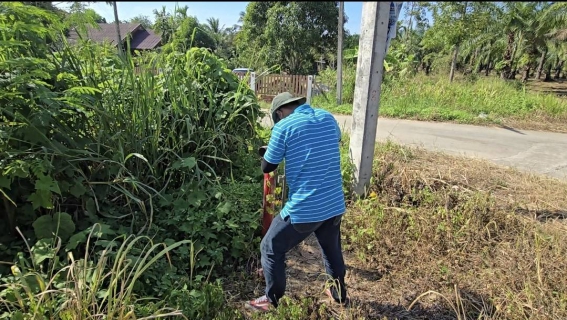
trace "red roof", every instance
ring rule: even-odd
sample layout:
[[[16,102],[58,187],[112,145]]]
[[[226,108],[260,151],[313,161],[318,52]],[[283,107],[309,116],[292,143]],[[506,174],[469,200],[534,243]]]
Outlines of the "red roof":
[[[128,35],[132,35],[130,43],[132,49],[142,50],[153,49],[161,45],[161,37],[153,32],[154,31],[144,29],[142,25],[138,23],[122,23],[119,25],[120,29],[120,34],[123,42]],[[116,39],[116,27],[114,23],[109,24],[103,23],[99,23],[97,28],[89,26],[87,29],[87,37],[93,41],[101,43],[104,42],[108,42],[115,45]],[[72,42],[79,39],[78,33],[74,30],[70,31],[68,39]]]

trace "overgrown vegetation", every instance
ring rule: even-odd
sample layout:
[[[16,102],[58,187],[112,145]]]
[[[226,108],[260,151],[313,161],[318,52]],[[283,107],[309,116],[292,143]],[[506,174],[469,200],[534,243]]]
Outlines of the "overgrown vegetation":
[[[193,48],[187,51],[145,55],[139,59],[128,55],[120,58],[112,48],[86,42],[74,47],[65,44],[62,25],[56,16],[41,9],[16,3],[2,3],[0,19],[4,50],[0,62],[1,75],[0,182],[2,203],[1,260],[9,262],[0,271],[2,275],[9,273],[0,300],[7,317],[88,318],[96,314],[125,318],[138,307],[134,300],[143,296],[184,301],[195,295],[193,290],[217,284],[205,284],[206,276],[232,270],[243,262],[257,242],[259,174],[253,147],[258,144],[257,123],[259,108],[254,94],[231,73],[219,59],[205,49]],[[222,303],[222,294],[212,298],[203,296],[200,303],[184,310],[186,316],[210,317],[223,311],[207,303]],[[155,245],[146,245],[138,235],[147,235]],[[158,302],[153,310],[143,306],[151,314],[162,308]],[[134,64],[143,66],[140,74],[134,72]],[[155,255],[161,243],[165,250]],[[74,292],[74,298],[61,305]],[[26,259],[28,248],[32,264]],[[164,71],[155,75],[154,68]],[[10,261],[17,263],[9,269]]]
[[[46,4],[9,2],[0,4],[0,152],[0,319],[149,319],[159,317],[197,319],[245,319],[241,303],[262,293],[263,281],[249,275],[258,253],[262,177],[255,147],[265,144],[270,132],[259,127],[260,107],[252,90],[227,69],[239,56],[226,33],[213,18],[205,27],[181,8],[173,15],[157,11],[168,44],[162,52],[118,55],[114,47],[83,41],[72,46],[66,43],[64,33],[71,27],[103,19],[77,4],[70,15]],[[316,248],[310,239],[289,254],[289,296],[282,301],[282,307],[262,318],[275,319],[565,319],[567,306],[565,213],[567,184],[473,161],[387,144],[378,145],[370,193],[364,200],[350,201],[343,233],[352,306],[343,310],[320,300],[326,280]],[[387,74],[382,97],[382,115],[430,120],[493,123],[536,119],[554,125],[567,121],[564,102],[555,96],[532,94],[519,85],[470,73],[452,83],[438,76],[449,74],[449,52],[458,47],[458,71],[477,61],[488,70],[503,52],[501,40],[480,60],[461,60],[467,47],[460,37],[473,27],[461,21],[451,34],[439,35],[447,30],[433,27],[423,44],[426,26],[418,10],[409,15],[418,21],[415,29],[400,33],[386,59]],[[292,20],[284,5],[268,4],[271,20],[260,36],[275,50],[283,48],[283,39],[274,39],[278,13]],[[281,52],[257,63],[307,71],[313,66],[296,56],[281,56]],[[344,191],[349,193],[352,170],[348,154],[348,136],[344,136],[341,148]],[[344,103],[352,103],[354,88],[354,63],[345,68]],[[450,24],[459,5],[435,4],[436,16]],[[529,42],[538,38],[518,27],[503,29]],[[497,69],[507,72],[525,62],[514,57]],[[354,60],[357,42],[349,35],[347,60]],[[530,6],[512,5],[516,24]],[[248,24],[260,8],[253,5],[241,15]],[[336,81],[336,74],[330,68],[320,75],[326,82]],[[466,4],[480,17],[487,18],[483,6]],[[516,47],[518,53],[535,55],[534,47]],[[327,2],[322,13],[328,20],[335,15]],[[332,56],[332,50],[304,52]],[[334,108],[321,102],[316,97],[314,105]],[[410,2],[411,10],[426,7]],[[557,23],[554,38],[562,35]]]
[[[534,92],[521,83],[504,82],[497,78],[480,76],[468,76],[462,79],[457,78],[458,83],[451,83],[445,77],[435,76],[416,75],[399,81],[385,81],[382,86],[380,109],[380,115],[393,118],[433,121],[448,121],[462,123],[488,125],[508,125],[523,129],[531,129],[561,132],[567,132],[567,100],[551,93],[543,92]],[[352,99],[354,91],[353,87],[349,92],[343,95],[345,104],[337,105],[334,99],[334,91],[329,94],[314,97],[312,104],[336,114],[352,114]],[[332,79],[335,72],[328,70],[324,79]],[[347,69],[348,75],[346,79],[354,78],[354,72]]]

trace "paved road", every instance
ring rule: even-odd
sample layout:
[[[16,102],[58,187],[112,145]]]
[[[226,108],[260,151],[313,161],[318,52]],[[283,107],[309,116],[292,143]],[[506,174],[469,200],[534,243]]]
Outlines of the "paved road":
[[[427,122],[379,118],[376,141],[384,141],[388,139],[402,144],[420,146],[428,150],[441,151],[450,154],[481,158],[489,160],[497,164],[513,167],[526,171],[546,175],[567,181],[567,134],[521,130],[517,130],[510,128],[485,127],[447,123]],[[344,132],[349,132],[351,128],[351,116],[334,115]],[[262,122],[267,126],[271,126],[271,120],[264,118]]]

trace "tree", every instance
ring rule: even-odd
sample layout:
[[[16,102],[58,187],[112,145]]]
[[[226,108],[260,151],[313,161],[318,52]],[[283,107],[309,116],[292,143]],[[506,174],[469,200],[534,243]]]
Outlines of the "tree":
[[[105,3],[113,7],[115,21],[114,21],[116,33],[116,37],[117,48],[119,52],[119,54],[123,54],[122,42],[122,38],[120,32],[120,21],[118,17],[118,13],[116,1],[106,1]],[[88,4],[91,3],[96,3],[100,1],[85,1],[83,2],[74,2],[75,4],[78,3]]]
[[[304,74],[313,73],[316,69],[315,60],[328,51],[335,51],[338,35],[338,2],[251,2],[247,7],[243,20],[242,31],[238,37],[237,50],[240,58],[244,65],[256,68],[279,66],[281,70],[293,74]]]
[[[433,13],[434,24],[425,34],[424,43],[425,47],[433,47],[443,43],[444,51],[449,51],[452,55],[451,60],[450,81],[453,81],[456,69],[460,46],[462,45],[466,38],[477,36],[486,26],[489,21],[492,13],[493,5],[487,2],[480,2],[464,1],[462,2],[435,2],[430,5]]]
[[[183,51],[191,47],[204,47],[214,50],[216,46],[215,40],[208,31],[207,27],[200,24],[196,17],[188,16],[188,7],[184,6],[175,9],[174,14],[167,12],[165,7],[162,7],[161,11],[154,10],[155,20],[153,27],[155,31],[160,33],[162,38],[163,43],[165,43],[164,50],[168,50]]]
[[[170,42],[173,34],[174,29],[174,17],[172,17],[170,13],[166,11],[166,7],[162,6],[161,10],[159,11],[155,9],[152,11],[155,17],[155,21],[152,27],[153,29],[161,34],[162,42],[166,43]]]
[[[359,34],[350,34],[346,29],[345,32],[344,45],[345,49],[353,49],[358,47],[359,45]]]
[[[217,47],[223,44],[222,43],[226,34],[224,26],[225,25],[221,26],[220,24],[220,20],[217,18],[210,17],[203,26],[209,33],[214,40],[215,42],[216,47]]]
[[[86,34],[87,26],[95,27],[96,29],[98,23],[106,23],[106,19],[101,16],[94,10],[89,8],[86,8],[86,4],[81,2],[73,2],[69,8],[69,12],[65,16],[63,20],[65,24],[67,31],[73,29],[82,34]]]
[[[141,15],[141,14],[137,16],[129,20],[131,21],[128,22],[133,23],[139,23],[146,29],[151,29],[152,27],[152,23],[149,17],[145,15]]]

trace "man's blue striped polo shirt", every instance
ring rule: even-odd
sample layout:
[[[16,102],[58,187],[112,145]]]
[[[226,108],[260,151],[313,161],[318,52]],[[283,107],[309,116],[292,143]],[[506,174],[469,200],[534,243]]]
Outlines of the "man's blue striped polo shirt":
[[[344,213],[346,209],[343,191],[340,163],[339,142],[341,135],[338,124],[333,115],[324,110],[313,108],[307,104],[298,107],[288,116],[277,123],[273,128],[264,158],[268,163],[279,164],[285,159],[285,169],[286,181],[289,187],[289,198],[280,214],[283,219],[290,215],[291,223],[301,223],[320,222]]]

